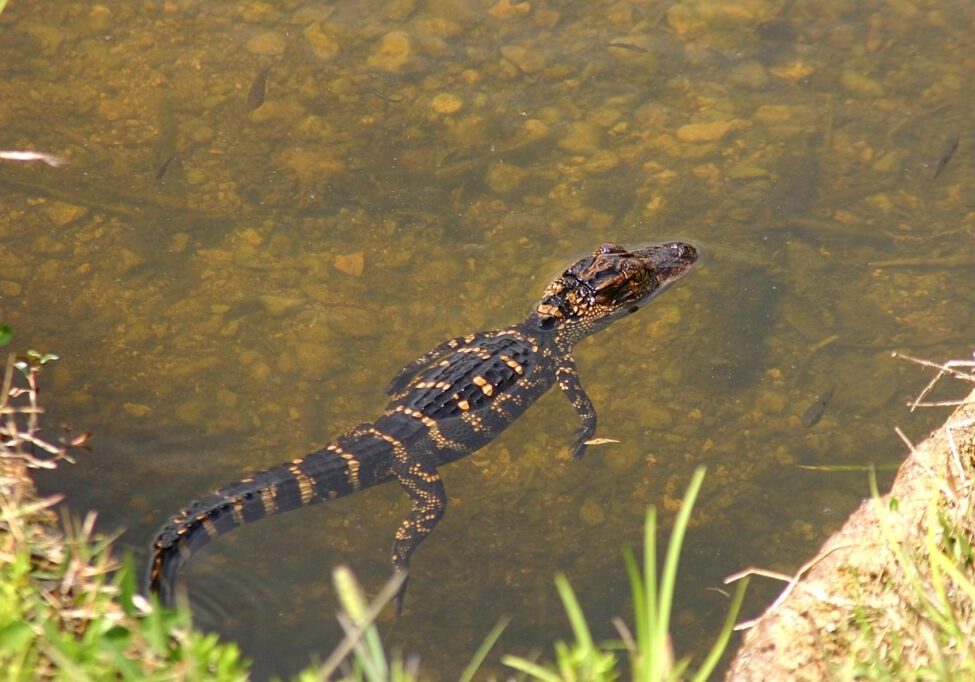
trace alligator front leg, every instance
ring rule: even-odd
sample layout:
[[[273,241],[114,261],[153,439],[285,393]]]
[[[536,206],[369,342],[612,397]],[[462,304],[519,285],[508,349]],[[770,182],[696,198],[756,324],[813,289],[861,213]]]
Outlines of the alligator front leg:
[[[394,571],[407,574],[396,596],[396,615],[401,613],[408,582],[409,562],[411,556],[417,547],[434,528],[444,514],[447,504],[447,498],[444,486],[439,474],[435,468],[426,466],[416,461],[393,467],[395,475],[411,499],[412,509],[395,534],[392,556]]]
[[[556,375],[559,387],[563,390],[582,421],[581,427],[577,434],[577,438],[572,447],[572,455],[574,459],[579,459],[585,454],[586,446],[596,433],[597,423],[597,416],[593,405],[581,383],[574,359],[570,354],[566,354],[557,368]]]

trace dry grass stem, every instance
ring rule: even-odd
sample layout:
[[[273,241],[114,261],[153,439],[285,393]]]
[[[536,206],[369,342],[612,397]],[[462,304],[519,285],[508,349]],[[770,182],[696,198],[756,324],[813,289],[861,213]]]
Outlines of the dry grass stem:
[[[729,584],[750,575],[758,575],[788,582],[787,586],[767,610],[760,617],[750,620],[741,622],[735,625],[734,630],[739,631],[751,628],[760,620],[775,610],[794,590],[803,576],[817,564],[835,551],[852,547],[852,545],[840,545],[821,553],[801,566],[795,575],[791,576],[758,568],[749,568],[725,578],[724,583]]]
[[[975,384],[975,373],[961,371],[955,368],[961,367],[966,368],[975,368],[975,361],[961,360],[953,360],[942,363],[938,363],[913,357],[893,351],[892,357],[901,358],[920,365],[939,370],[935,377],[928,383],[913,402],[909,403],[912,413],[918,407],[929,405],[922,402],[942,377],[947,375]],[[967,404],[965,401],[950,401],[941,404],[945,406],[952,405],[957,406]],[[941,406],[936,402],[934,406]]]

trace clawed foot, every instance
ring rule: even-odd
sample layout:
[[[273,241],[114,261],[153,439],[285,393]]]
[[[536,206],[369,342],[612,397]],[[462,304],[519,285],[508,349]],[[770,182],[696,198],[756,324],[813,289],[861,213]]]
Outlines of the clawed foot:
[[[405,595],[409,581],[409,577],[408,570],[402,569],[396,569],[396,573],[402,574],[402,581],[399,588],[396,593],[395,598],[395,611],[397,618],[401,615],[405,598]]]

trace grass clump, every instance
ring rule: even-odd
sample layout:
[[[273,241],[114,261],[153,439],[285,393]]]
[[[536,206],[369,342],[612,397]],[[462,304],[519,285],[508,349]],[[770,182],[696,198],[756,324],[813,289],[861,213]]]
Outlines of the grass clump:
[[[918,448],[905,439],[912,451],[889,495],[881,497],[873,474],[870,478],[870,506],[881,543],[880,553],[886,558],[886,569],[869,574],[870,587],[858,586],[852,621],[847,630],[847,651],[832,664],[838,678],[881,681],[906,679],[947,681],[975,679],[975,504],[975,416],[971,410],[975,392],[959,400],[924,401],[941,379],[949,376],[975,387],[975,361],[955,360],[940,364],[901,355],[914,363],[939,370],[910,406],[912,411],[919,407],[958,407],[937,433]]]
[[[613,620],[621,636],[621,642],[597,643],[593,640],[583,612],[567,579],[561,575],[556,578],[556,584],[576,640],[570,643],[560,642],[555,645],[555,664],[541,665],[523,658],[508,656],[502,660],[507,665],[544,682],[579,681],[601,682],[620,679],[623,673],[615,652],[622,648],[627,651],[632,679],[644,682],[661,682],[673,680],[706,681],[715,669],[730,639],[747,585],[747,579],[738,583],[724,626],[706,658],[695,671],[690,670],[690,659],[674,660],[669,629],[679,557],[692,509],[703,482],[704,470],[703,466],[695,471],[674,524],[659,581],[657,575],[656,512],[653,506],[648,508],[644,529],[644,547],[642,572],[631,550],[624,553],[629,576],[634,610],[635,634],[619,619]]]
[[[848,641],[848,651],[834,666],[838,679],[889,681],[906,679],[946,681],[975,679],[975,581],[972,576],[975,562],[970,529],[966,530],[947,517],[933,499],[929,502],[921,535],[906,541],[898,536],[896,526],[903,521],[897,517],[896,498],[885,505],[878,494],[875,481],[871,480],[873,499],[883,539],[891,558],[889,575],[885,577],[886,595],[874,595],[856,604]]]
[[[55,467],[61,460],[71,461],[70,450],[84,446],[90,434],[66,436],[54,443],[41,437],[37,379],[43,367],[58,358],[32,351],[21,357],[10,356],[3,377],[0,398],[0,680],[72,679],[171,680],[246,680],[247,666],[237,647],[191,629],[188,612],[154,608],[136,592],[137,578],[131,560],[119,562],[111,552],[112,539],[94,533],[94,513],[81,521],[59,520],[52,508],[63,496],[39,498],[29,470]]]

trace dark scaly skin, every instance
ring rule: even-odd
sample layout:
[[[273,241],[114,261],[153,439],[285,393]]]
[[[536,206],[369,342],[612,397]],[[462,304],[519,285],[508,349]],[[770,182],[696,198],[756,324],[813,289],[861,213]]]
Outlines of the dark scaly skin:
[[[571,349],[577,342],[638,309],[688,272],[698,257],[694,246],[674,241],[629,252],[613,243],[602,244],[593,254],[574,263],[550,284],[528,319],[507,328],[450,339],[406,366],[394,377],[385,391],[392,397],[385,411],[374,423],[361,424],[317,451],[282,465],[253,474],[189,505],[173,518],[153,543],[148,587],[166,603],[171,602],[176,576],[181,563],[212,539],[248,522],[349,494],[397,479],[412,501],[412,510],[395,533],[392,555],[393,571],[407,573],[411,555],[442,517],[448,500],[437,468],[476,451],[494,439],[555,383],[564,391],[583,423],[571,451],[575,458],[581,457],[596,431],[597,417],[592,404],[581,384]],[[405,579],[396,600],[400,611],[406,587]]]

